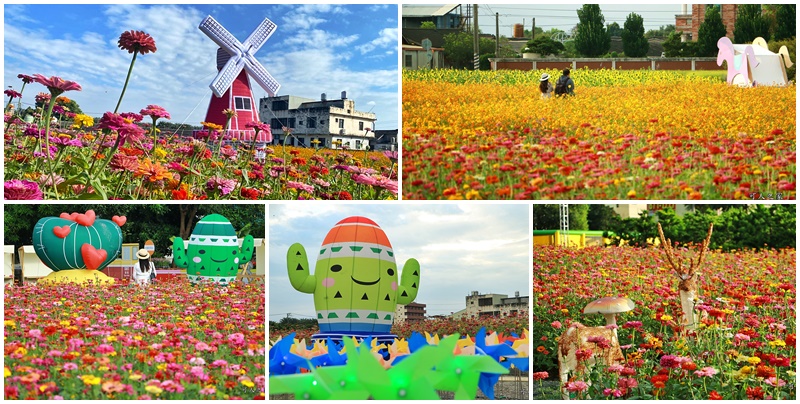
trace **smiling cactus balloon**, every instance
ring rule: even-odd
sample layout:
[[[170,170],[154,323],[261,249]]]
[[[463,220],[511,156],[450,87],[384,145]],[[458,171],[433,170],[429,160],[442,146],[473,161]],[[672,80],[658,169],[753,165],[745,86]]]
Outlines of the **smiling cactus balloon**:
[[[420,266],[416,259],[409,259],[404,266],[400,283],[398,283],[400,272],[396,264],[392,246],[383,230],[372,220],[362,217],[350,217],[340,221],[328,232],[319,251],[314,274],[310,273],[309,261],[303,246],[298,243],[292,244],[287,253],[288,271],[291,285],[300,292],[313,294],[321,333],[366,335],[386,333],[390,332],[396,305],[411,303],[417,296],[420,279]]]
[[[248,234],[244,239],[240,250],[237,236],[232,224],[224,216],[217,214],[211,214],[200,220],[196,225],[190,237],[187,248],[184,248],[184,240],[177,236],[173,242],[173,251],[175,265],[182,268],[187,268],[187,275],[190,282],[194,283],[205,280],[209,280],[222,285],[226,285],[236,279],[240,265],[249,261],[252,257],[254,250],[254,238]]]

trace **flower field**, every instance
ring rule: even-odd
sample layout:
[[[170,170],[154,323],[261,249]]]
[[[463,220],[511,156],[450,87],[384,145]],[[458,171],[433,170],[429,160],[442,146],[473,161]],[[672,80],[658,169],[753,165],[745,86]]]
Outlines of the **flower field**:
[[[4,292],[4,399],[261,399],[265,398],[264,285],[234,285],[224,288],[209,286],[193,287],[183,281],[157,282],[144,290],[122,282],[110,287],[69,285],[40,287],[33,285],[19,288],[7,287]]]
[[[679,279],[674,275],[660,250],[619,247],[573,249],[537,246],[534,250],[534,308],[531,333],[533,348],[531,353],[533,380],[558,379],[556,339],[573,322],[578,321],[588,326],[600,326],[606,323],[601,315],[581,313],[587,303],[604,296],[628,296],[637,306],[631,311],[617,316],[619,343],[626,359],[624,364],[607,366],[598,365],[583,376],[570,381],[566,386],[572,397],[597,399],[606,398],[642,399],[796,399],[796,251],[792,249],[762,251],[708,252],[697,282],[699,300],[695,308],[701,321],[696,331],[688,333],[679,326],[682,313],[677,287]]]
[[[433,71],[403,71],[403,194],[406,199],[752,199],[794,199],[796,195],[796,126],[795,122],[796,88],[761,87],[742,89],[711,78],[666,71],[642,71],[576,70],[571,75],[576,83],[576,97],[540,100],[539,77],[545,72],[557,79],[558,71],[511,71],[482,72],[437,70]]]

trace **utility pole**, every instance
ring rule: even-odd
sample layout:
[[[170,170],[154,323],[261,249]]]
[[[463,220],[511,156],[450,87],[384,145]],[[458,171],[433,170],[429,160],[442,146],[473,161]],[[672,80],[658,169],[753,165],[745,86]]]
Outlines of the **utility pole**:
[[[473,7],[474,31],[473,33],[474,37],[474,61],[473,59],[474,70],[479,70],[479,36],[478,13],[478,5],[474,3]]]
[[[531,39],[533,40],[535,37],[535,27],[536,25],[535,20],[535,16],[532,20],[532,31],[531,29],[532,34]]]
[[[495,57],[498,57],[499,51],[499,13],[496,13],[496,42]]]

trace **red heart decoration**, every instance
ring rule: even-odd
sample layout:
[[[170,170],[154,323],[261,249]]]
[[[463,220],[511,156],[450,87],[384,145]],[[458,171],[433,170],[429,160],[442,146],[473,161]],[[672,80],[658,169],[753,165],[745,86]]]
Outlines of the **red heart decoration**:
[[[90,244],[86,243],[81,246],[81,254],[85,264],[88,269],[95,270],[99,268],[102,263],[106,260],[107,256],[107,252],[103,249],[97,249]]]
[[[126,216],[118,216],[116,215],[112,217],[112,221],[121,227],[122,226],[126,223]]]
[[[70,233],[72,229],[67,225],[65,225],[60,227],[56,226],[53,229],[53,233],[58,237],[63,239],[67,237]]]
[[[93,210],[89,210],[84,214],[77,214],[77,216],[74,220],[79,224],[85,226],[92,226],[96,218],[95,212]]]
[[[65,212],[63,212],[59,217],[67,220],[76,221],[77,216],[80,215],[76,212],[71,213],[73,214],[68,214]]]

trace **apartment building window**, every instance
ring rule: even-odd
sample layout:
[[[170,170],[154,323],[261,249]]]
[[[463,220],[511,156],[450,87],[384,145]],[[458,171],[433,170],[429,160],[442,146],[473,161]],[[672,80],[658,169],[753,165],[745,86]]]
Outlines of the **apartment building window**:
[[[355,147],[358,151],[359,149],[360,151],[362,144],[361,140],[356,140],[355,143]]]
[[[284,100],[279,100],[277,101],[273,101],[272,106],[272,110],[275,111],[284,110],[288,110],[288,101]]]
[[[338,125],[339,123],[338,127],[341,129],[345,128],[344,127],[344,119],[339,118],[338,121]]]
[[[364,130],[364,122],[362,121],[360,122],[359,123],[359,131]]]
[[[307,118],[307,128],[316,128],[316,118],[314,117],[311,117]]]
[[[405,67],[408,68],[412,68],[413,66],[413,56],[410,54],[406,54],[405,57]]]

